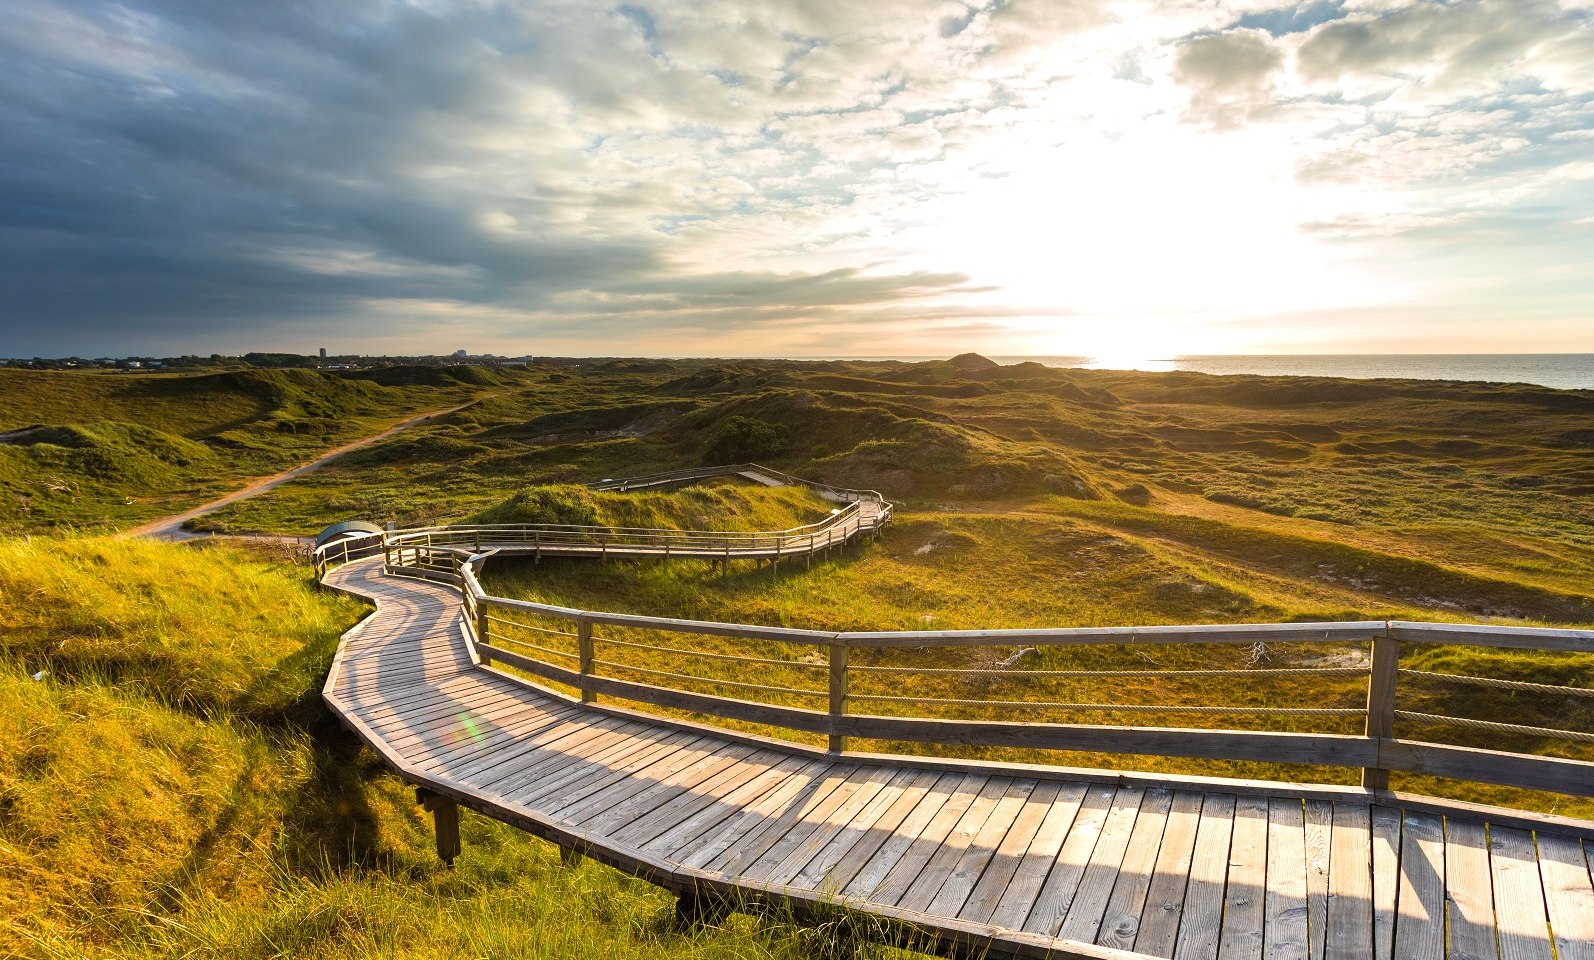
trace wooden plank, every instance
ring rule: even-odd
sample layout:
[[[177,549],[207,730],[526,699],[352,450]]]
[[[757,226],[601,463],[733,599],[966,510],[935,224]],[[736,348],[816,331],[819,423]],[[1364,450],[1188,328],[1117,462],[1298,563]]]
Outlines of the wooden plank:
[[[1404,815],[1397,895],[1397,918],[1393,948],[1396,956],[1404,960],[1437,960],[1443,956],[1445,943],[1445,896],[1447,863],[1442,821],[1438,817],[1423,813],[1408,812]]]
[[[1019,870],[1025,855],[1051,812],[1060,804],[1077,806],[1084,793],[1084,784],[1065,785],[1051,780],[1039,784],[1026,800],[1022,810],[1017,814],[975,887],[957,914],[961,919],[984,924],[990,917]],[[1036,888],[1043,877],[1035,877]]]
[[[959,803],[961,796],[955,797],[939,811],[882,882],[867,895],[871,901],[894,906],[911,891],[916,892],[923,889],[923,882],[929,875],[928,864],[948,846],[959,852],[996,804],[1013,784],[1011,778],[992,778],[986,781],[978,793],[968,799],[968,804]]]
[[[998,802],[956,858],[942,858],[943,854],[955,847],[947,843],[928,866],[926,870],[942,878],[938,888],[927,904],[921,907],[912,889],[900,904],[936,916],[954,917],[958,915],[1020,813],[1025,809],[1028,799],[1040,785],[1036,781],[1021,780],[1015,782]]]
[[[1382,764],[1388,768],[1476,782],[1509,785],[1581,796],[1594,796],[1594,762],[1553,757],[1515,754],[1476,748],[1386,739],[1378,741]]]
[[[1491,826],[1489,832],[1489,852],[1496,907],[1496,926],[1501,960],[1549,960],[1552,956],[1544,898],[1531,834],[1517,829]]]
[[[472,672],[441,684],[419,684],[403,694],[384,696],[377,700],[360,702],[356,707],[363,717],[367,709],[385,708],[400,712],[425,705],[450,696],[463,686],[478,684],[505,691],[517,696],[526,696],[526,690],[495,676],[477,671]]]
[[[459,661],[443,664],[413,664],[400,669],[391,669],[378,664],[367,664],[349,670],[342,674],[339,689],[346,692],[360,694],[380,693],[419,681],[424,681],[436,684],[471,671],[473,666],[467,658]]]
[[[625,767],[620,777],[603,776],[597,784],[589,784],[584,795],[581,787],[561,789],[559,798],[550,797],[542,806],[546,813],[571,826],[582,827],[600,835],[616,829],[677,793],[689,783],[695,783],[752,753],[753,746],[703,737],[696,742],[670,750],[651,763]]]
[[[1448,958],[1478,960],[1496,957],[1495,907],[1492,875],[1484,824],[1480,821],[1457,817],[1447,820],[1444,842],[1443,880],[1448,918]]]
[[[1175,960],[1211,960],[1216,957],[1219,946],[1228,861],[1236,799],[1232,794],[1208,793],[1204,799],[1178,938],[1174,953]]]
[[[446,772],[450,778],[458,778],[478,764],[502,757],[519,743],[529,739],[568,720],[568,716],[547,714],[539,711],[511,718],[513,723],[494,726],[484,735],[463,743],[455,749],[408,756],[413,763]]]
[[[1307,871],[1308,953],[1310,960],[1320,960],[1324,957],[1329,886],[1330,848],[1333,804],[1325,801],[1307,800],[1305,804],[1305,850]]]
[[[525,722],[514,727],[511,738],[497,742],[489,749],[470,754],[437,758],[436,769],[446,769],[449,776],[462,782],[475,777],[487,769],[505,769],[508,765],[517,763],[527,751],[550,745],[550,735],[558,731],[557,739],[584,729],[614,729],[614,724],[595,725],[591,719],[569,711],[562,711],[538,718],[535,722]],[[622,732],[641,733],[640,730]]]
[[[438,714],[411,727],[403,727],[389,732],[387,736],[377,735],[388,751],[414,764],[512,738],[513,728],[506,726],[519,720],[535,718],[541,712],[538,706],[511,702],[481,712],[466,705],[449,713]]]
[[[717,806],[726,811],[735,809],[749,791],[761,788],[751,786],[771,774],[788,774],[804,762],[801,758],[773,751],[763,751],[706,782],[696,790],[673,799],[611,834],[613,842],[641,847],[663,834],[673,830],[694,819],[697,814]],[[685,828],[702,830],[703,824]],[[774,783],[764,783],[762,788],[766,789]]]
[[[765,852],[759,861],[748,863],[740,869],[740,875],[755,880],[771,880],[775,875],[799,871],[825,843],[865,809],[874,798],[895,784],[904,784],[911,779],[911,772],[883,767],[861,771],[862,776],[838,789],[836,803],[823,810],[815,809],[815,820],[790,830]]]
[[[1372,850],[1373,918],[1374,960],[1394,960],[1393,946],[1396,923],[1402,816],[1401,809],[1384,805],[1375,805],[1372,809]]]
[[[1141,805],[1126,852],[1105,904],[1095,935],[1095,942],[1105,946],[1126,950],[1131,950],[1138,935],[1140,921],[1155,873],[1155,869],[1174,798],[1171,790],[1147,790]],[[1077,897],[1069,916],[1081,908],[1081,900]]]
[[[442,738],[463,733],[468,738],[479,738],[519,717],[540,715],[546,712],[546,704],[514,697],[487,698],[474,692],[462,694],[451,702],[439,705],[420,714],[402,717],[385,729],[372,728],[392,750],[408,756],[419,756],[415,750],[423,745],[430,747]]]
[[[701,865],[710,871],[734,875],[747,865],[755,862],[791,831],[801,829],[839,804],[857,788],[857,778],[878,772],[878,768],[865,768],[854,765],[839,765],[803,796],[800,803],[794,804],[765,820],[717,857]],[[700,865],[696,856],[684,861],[689,865]]]
[[[483,795],[504,797],[523,803],[533,802],[543,789],[590,775],[595,767],[655,746],[664,738],[641,736],[618,730],[580,729],[535,752],[511,771],[493,771],[477,776],[476,781],[492,780],[492,784],[477,787]]]
[[[697,740],[681,734],[661,738],[639,737],[618,734],[596,739],[589,743],[604,743],[597,753],[568,753],[552,762],[502,782],[494,789],[498,794],[524,807],[541,810],[541,801],[552,796],[558,802],[571,792],[600,788],[607,778],[625,775],[628,768],[651,763],[680,749],[690,747]]]
[[[451,680],[472,677],[476,674],[469,661],[446,667],[431,667],[410,671],[362,675],[357,673],[344,676],[336,689],[338,693],[363,706],[379,705],[383,700],[408,692],[415,686],[439,686]]]
[[[602,736],[625,737],[640,732],[627,729],[628,724],[610,719],[588,722],[587,718],[577,716],[563,720],[552,727],[503,747],[494,754],[480,758],[449,771],[459,782],[470,784],[484,792],[499,791],[527,770],[556,758],[572,756],[586,741]]]
[[[1056,937],[1072,917],[1077,918],[1073,927],[1082,928],[1090,918],[1085,914],[1093,914],[1104,908],[1112,879],[1122,861],[1145,791],[1134,786],[1118,789],[1098,831],[1080,832],[1078,828],[1087,824],[1076,824],[1076,833],[1066,841],[1048,878],[1047,884],[1025,924],[1025,930]],[[1091,943],[1096,932],[1093,927],[1088,933],[1069,938]],[[1075,903],[1083,897],[1085,907],[1076,914]],[[1109,887],[1098,895],[1094,887]]]
[[[1142,794],[1136,811],[1114,823],[1115,810],[1101,830],[1101,836],[1090,854],[1090,863],[1079,881],[1079,888],[1057,933],[1061,938],[1085,944],[1095,941],[1118,878],[1134,866],[1125,862],[1132,852],[1147,864],[1154,864],[1168,820],[1168,810],[1173,804],[1173,794],[1163,789],[1149,789]]]
[[[844,765],[834,763],[812,763],[805,766],[765,795],[694,839],[692,848],[677,860],[680,865],[691,868],[702,868],[704,864],[716,858],[732,845],[762,829],[768,820],[790,810],[794,810],[810,802],[815,794],[833,787]]]
[[[853,805],[861,792],[871,796],[888,782],[897,772],[885,767],[854,766],[845,769],[845,775],[838,777],[831,789],[815,796],[812,802],[797,812],[796,817],[777,817],[761,831],[738,842],[730,853],[712,865],[738,877],[767,856],[776,863],[799,846],[833,814],[849,806],[854,814],[861,804]]]
[[[1390,634],[1395,637],[1419,642],[1542,650],[1564,650],[1594,652],[1594,630],[1394,621],[1389,622]]]
[[[767,876],[769,882],[816,888],[826,883],[828,872],[860,837],[874,827],[879,818],[906,797],[922,796],[939,777],[926,772],[906,769],[899,771],[885,787],[869,798],[867,804],[846,822],[837,822],[836,818],[812,835]]]
[[[604,763],[586,762],[587,774],[567,781],[556,788],[542,786],[536,793],[534,802],[543,814],[558,819],[580,815],[571,812],[586,804],[588,799],[611,789],[624,798],[636,789],[639,782],[645,786],[649,775],[665,777],[716,751],[724,743],[707,738],[693,738],[683,742],[656,742],[626,758]],[[528,803],[528,797],[523,794],[516,797],[523,803]]]
[[[1113,803],[1115,789],[1105,785],[1097,785],[1082,789],[1076,784],[1072,789],[1059,789],[1057,798],[1021,858],[1012,878],[991,912],[990,924],[1010,930],[1020,930],[1046,888],[1046,884],[1062,856],[1063,845],[1078,832],[1089,832],[1092,842]],[[1088,846],[1084,855],[1090,855]]]
[[[646,776],[634,775],[623,790],[605,790],[596,804],[582,804],[586,809],[579,810],[573,805],[555,814],[590,835],[608,835],[678,796],[693,794],[701,784],[721,772],[734,769],[755,751],[750,745],[721,742],[712,749],[704,749],[699,758],[690,763],[672,763],[662,772],[646,771]],[[642,789],[633,789],[639,783]]]
[[[503,751],[502,759],[496,763],[485,763],[476,770],[464,768],[456,774],[460,781],[468,784],[485,794],[508,795],[528,777],[543,775],[550,764],[568,763],[586,754],[596,755],[608,744],[632,739],[636,734],[617,723],[585,723],[582,718],[574,718]]]
[[[853,876],[841,889],[844,894],[871,898],[874,890],[882,884],[901,860],[945,810],[951,809],[954,820],[971,804],[990,778],[977,774],[969,774],[961,777],[943,778],[912,811],[886,841],[861,865]]]
[[[1594,887],[1583,848],[1576,838],[1542,832],[1537,835],[1537,843],[1540,873],[1558,960],[1594,960]]]
[[[1228,861],[1224,911],[1219,949],[1219,960],[1259,960],[1263,956],[1270,805],[1265,798],[1239,797],[1236,802],[1235,816]]]
[[[635,824],[616,837],[617,841],[631,844],[645,851],[661,853],[670,858],[678,856],[680,851],[691,848],[698,839],[753,804],[761,797],[774,790],[813,762],[801,757],[789,756],[747,783],[720,798],[710,797],[701,798],[699,807],[674,825],[651,837],[645,837],[642,823]]]
[[[844,889],[875,856],[886,843],[900,832],[917,831],[911,819],[937,790],[950,791],[963,780],[963,774],[919,769],[920,779],[894,799],[872,825],[865,825],[861,819],[832,841],[792,882],[805,886],[834,892]]]
[[[1334,804],[1331,843],[1330,891],[1327,906],[1325,957],[1329,960],[1366,960],[1373,951],[1373,916],[1371,870],[1372,857],[1370,809],[1368,805],[1344,801]]]
[[[1134,941],[1130,946],[1135,952],[1151,956],[1172,957],[1189,878],[1203,797],[1202,793],[1179,789],[1173,796],[1166,826]]]
[[[1264,955],[1268,960],[1307,960],[1308,950],[1307,872],[1305,848],[1304,812],[1302,802],[1276,798],[1269,801],[1267,893],[1265,902]]]

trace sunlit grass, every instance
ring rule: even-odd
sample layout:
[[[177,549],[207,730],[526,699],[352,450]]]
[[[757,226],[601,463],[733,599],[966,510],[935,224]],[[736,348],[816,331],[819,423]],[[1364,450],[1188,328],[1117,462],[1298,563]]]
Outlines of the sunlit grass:
[[[429,822],[408,789],[329,716],[318,694],[340,633],[366,612],[360,603],[311,587],[306,567],[267,554],[93,538],[0,544],[0,826],[0,955],[22,957],[410,958],[582,957],[800,960],[823,952],[831,934],[773,916],[732,915],[721,929],[676,930],[670,894],[589,861],[574,869],[562,865],[556,848],[473,813],[462,818],[465,851],[451,871],[436,861]]]

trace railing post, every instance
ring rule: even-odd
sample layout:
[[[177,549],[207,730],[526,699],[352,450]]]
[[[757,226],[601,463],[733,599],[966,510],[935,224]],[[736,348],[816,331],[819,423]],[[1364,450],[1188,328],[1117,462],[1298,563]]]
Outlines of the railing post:
[[[839,732],[840,720],[845,716],[848,693],[848,658],[849,648],[845,642],[840,640],[831,642],[829,649],[829,711],[831,722],[831,730],[828,747],[831,752],[845,752],[847,737]]]
[[[487,604],[482,600],[474,600],[474,609],[476,617],[476,629],[479,655],[483,665],[488,665],[490,661],[490,652],[481,648],[481,645],[491,645],[490,624]]]
[[[591,676],[594,657],[594,647],[591,622],[581,621],[578,625],[578,642],[579,670],[583,682],[580,691],[580,698],[583,703],[594,703],[597,695],[586,686],[586,679]]]
[[[1385,632],[1371,641],[1371,669],[1369,677],[1365,734],[1373,742],[1393,736],[1395,701],[1400,653],[1398,640],[1389,635],[1386,624]],[[1362,787],[1369,789],[1383,790],[1389,787],[1389,770],[1380,765],[1362,769]]]

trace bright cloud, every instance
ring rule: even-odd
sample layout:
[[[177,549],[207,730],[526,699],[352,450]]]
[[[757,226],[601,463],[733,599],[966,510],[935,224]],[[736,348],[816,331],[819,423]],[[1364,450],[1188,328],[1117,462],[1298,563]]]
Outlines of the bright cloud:
[[[891,354],[978,348],[994,353],[1355,349],[1428,342],[1432,348],[1594,350],[1594,230],[1594,8],[1545,0],[1347,0],[1343,2],[1089,0],[755,4],[740,0],[669,0],[625,3],[353,2],[317,8],[246,4],[16,0],[0,28],[0,210],[1,354],[274,348],[431,351],[469,336],[472,348],[510,353]]]

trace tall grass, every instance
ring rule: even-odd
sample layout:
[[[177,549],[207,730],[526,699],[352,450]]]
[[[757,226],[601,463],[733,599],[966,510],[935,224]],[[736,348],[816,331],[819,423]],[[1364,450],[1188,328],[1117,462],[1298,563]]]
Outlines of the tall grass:
[[[237,550],[88,538],[59,541],[0,540],[0,901],[0,955],[17,957],[446,958],[802,958],[820,955],[835,937],[774,918],[734,915],[720,928],[676,930],[672,898],[661,890],[590,862],[563,867],[555,848],[510,827],[466,813],[462,825],[465,851],[451,871],[436,861],[429,823],[408,789],[326,713],[318,694],[339,635],[365,612],[359,603],[311,588],[304,566]]]

